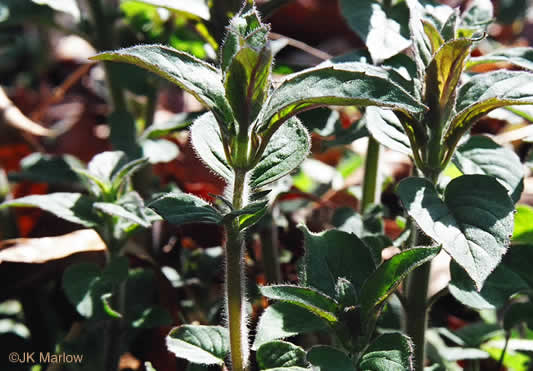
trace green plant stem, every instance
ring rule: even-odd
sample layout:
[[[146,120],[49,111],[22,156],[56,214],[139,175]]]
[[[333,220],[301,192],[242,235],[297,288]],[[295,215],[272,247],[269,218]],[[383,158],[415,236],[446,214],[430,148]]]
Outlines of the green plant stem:
[[[238,217],[226,224],[226,259],[225,270],[227,314],[227,318],[230,336],[231,360],[233,371],[243,371],[247,369],[248,353],[248,336],[246,324],[246,301],[244,291],[245,284],[244,265],[244,240],[242,235],[239,230]],[[235,169],[235,175],[232,204],[235,210],[242,208],[244,200],[244,192],[246,185],[246,171],[239,169]]]
[[[496,369],[500,370],[502,368],[509,342],[511,335],[511,331],[507,331],[505,336],[505,340],[504,347],[500,356],[498,363],[498,368]]]
[[[379,192],[378,181],[378,168],[380,152],[380,144],[371,136],[369,136],[366,159],[365,160],[365,170],[363,184],[362,198],[360,211],[363,213],[367,206],[374,203],[378,197]]]
[[[266,281],[271,284],[280,283],[281,281],[281,274],[279,258],[279,239],[277,227],[275,221],[279,216],[279,207],[274,203],[269,220],[269,226],[262,232],[263,236],[261,245],[262,247],[263,263]]]
[[[109,319],[107,322],[107,334],[106,339],[107,343],[105,346],[105,357],[104,359],[106,371],[116,371],[118,370],[122,347],[123,331],[123,324],[122,319],[118,318],[119,319]],[[126,281],[114,286],[112,292],[112,300],[114,308],[120,313],[123,313],[125,304],[125,287]]]

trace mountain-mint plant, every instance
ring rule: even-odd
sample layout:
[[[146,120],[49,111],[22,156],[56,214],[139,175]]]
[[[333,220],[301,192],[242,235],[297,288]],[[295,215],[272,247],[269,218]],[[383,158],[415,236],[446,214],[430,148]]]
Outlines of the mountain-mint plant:
[[[148,205],[170,223],[177,224],[196,222],[215,223],[223,226],[225,233],[225,292],[227,327],[184,325],[172,331],[168,339],[168,349],[193,363],[223,364],[226,353],[230,350],[231,366],[234,371],[246,370],[248,366],[249,346],[246,314],[248,307],[244,290],[244,232],[264,214],[268,203],[268,185],[296,168],[309,152],[309,135],[296,116],[300,112],[327,105],[377,106],[398,110],[409,116],[425,111],[425,107],[400,86],[389,80],[387,71],[360,63],[355,63],[342,67],[329,66],[308,69],[287,77],[276,88],[271,81],[272,54],[268,41],[269,26],[262,22],[252,3],[248,2],[230,22],[225,40],[219,51],[219,67],[214,67],[187,54],[161,45],[138,46],[100,54],[93,59],[132,63],[147,69],[171,81],[190,93],[210,111],[196,120],[191,129],[191,139],[198,156],[228,184],[226,195],[217,197],[218,202],[215,206],[193,195],[181,193],[165,194]],[[272,353],[257,352],[258,362],[272,369]],[[270,347],[292,347],[284,343],[276,342]],[[327,306],[332,303],[323,298],[323,304]],[[369,303],[368,311],[373,312]],[[207,339],[212,342],[208,347]]]

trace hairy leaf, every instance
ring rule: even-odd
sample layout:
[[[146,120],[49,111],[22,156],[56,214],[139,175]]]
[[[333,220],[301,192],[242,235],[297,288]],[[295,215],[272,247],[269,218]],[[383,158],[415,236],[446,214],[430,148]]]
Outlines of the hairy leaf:
[[[524,186],[523,184],[524,172],[523,167],[519,158],[514,151],[501,146],[488,137],[482,136],[472,136],[463,144],[458,148],[453,159],[454,164],[465,174],[483,174],[495,177],[508,191],[512,200],[516,203],[520,198]]]
[[[197,154],[204,163],[206,165],[225,180],[229,183],[233,178],[233,170],[227,162],[220,131],[216,121],[212,113],[206,113],[195,120],[195,121],[191,128],[191,140],[194,148]]]
[[[314,287],[318,289],[331,297],[336,297],[336,286],[338,277],[342,277],[351,282],[354,288],[359,291],[363,284],[375,269],[375,264],[370,251],[367,247],[358,237],[353,234],[336,230],[331,230],[316,234],[308,231],[306,227],[301,227],[305,237],[305,249],[306,249],[304,270],[301,275],[300,280],[304,285]]]
[[[454,148],[460,139],[471,127],[477,120],[492,110],[501,107],[509,105],[516,105],[533,104],[533,74],[527,72],[497,71],[477,75],[473,77],[460,88],[457,95],[457,101],[456,110],[458,113],[453,119],[444,137],[445,143],[450,148]]]
[[[310,139],[306,129],[297,118],[292,118],[283,125],[271,138],[260,160],[253,169],[251,174],[250,185],[253,188],[260,188],[281,178],[297,168],[307,156],[310,149]]]
[[[468,69],[475,67],[479,65],[488,64],[501,63],[499,62],[509,63],[521,68],[531,71],[533,71],[533,48],[529,47],[515,47],[513,48],[507,48],[490,53],[482,56],[470,58],[466,65],[467,70]]]
[[[410,339],[405,335],[398,333],[391,333],[379,336],[369,347],[361,358],[359,365],[359,370],[364,371],[403,370],[414,370],[413,361],[413,345]]]
[[[170,193],[162,196],[149,203],[148,207],[152,209],[170,223],[178,225],[190,223],[212,223],[219,224],[222,220],[222,215],[213,207],[208,203],[200,198],[190,194],[180,193]]]
[[[282,339],[299,334],[321,330],[328,328],[326,322],[322,320],[301,306],[285,302],[276,302],[267,307],[261,316],[257,328],[257,332],[252,349],[255,350],[263,344],[273,340]]]
[[[409,155],[411,155],[410,143],[408,138],[399,119],[397,117],[392,111],[382,109],[375,107],[368,107],[365,112],[365,116],[368,130],[379,143],[393,150]]]
[[[410,112],[420,112],[424,110],[424,106],[419,103],[403,89],[394,83],[387,80],[385,71],[379,72],[378,68],[361,64],[351,63],[349,68],[343,65],[309,69],[290,76],[274,91],[263,112],[263,122],[266,127],[276,127],[289,118],[303,111],[322,106],[331,105],[380,106]]]
[[[183,358],[193,363],[212,365],[210,364],[224,365],[224,360],[228,353],[230,348],[229,341],[229,334],[227,329],[219,326],[182,325],[172,330],[166,338],[167,349],[178,357]]]
[[[480,290],[485,280],[498,264],[508,247],[513,225],[513,218],[514,206],[507,193],[506,189],[493,177],[482,175],[465,175],[454,179],[446,186],[444,202],[428,179],[414,177],[403,180],[398,187],[398,193],[403,204],[409,214],[426,234],[442,245],[453,260],[463,267],[474,281],[477,289]]]
[[[262,295],[263,295],[270,299],[279,300],[301,306],[319,317],[324,319],[332,324],[339,322],[336,314],[338,307],[337,303],[331,298],[322,293],[311,288],[302,287],[287,285],[274,285],[270,286],[263,286],[259,288]]]
[[[208,64],[186,53],[161,45],[142,45],[113,51],[101,53],[91,59],[96,60],[105,60],[135,64],[155,73],[179,86],[194,96],[198,101],[211,110],[220,124],[229,126],[233,121],[231,108],[226,99],[220,71]]]
[[[268,370],[285,367],[306,367],[306,359],[305,361],[306,353],[302,348],[291,343],[283,341],[272,341],[262,345],[257,349],[256,356],[258,365],[260,370]]]

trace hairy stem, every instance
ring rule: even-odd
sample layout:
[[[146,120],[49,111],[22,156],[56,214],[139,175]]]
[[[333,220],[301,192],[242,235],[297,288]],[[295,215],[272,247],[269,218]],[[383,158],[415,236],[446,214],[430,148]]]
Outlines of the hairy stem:
[[[414,371],[423,371],[425,358],[425,334],[427,327],[428,314],[427,299],[427,295],[431,263],[429,261],[413,271],[409,276],[407,283],[407,300],[406,327],[407,334],[412,340],[414,344]]]
[[[378,169],[380,150],[380,144],[370,135],[369,138],[365,163],[365,170],[363,184],[362,201],[360,210],[362,214],[367,206],[374,203],[378,197],[379,192],[378,181]]]
[[[238,217],[225,225],[226,236],[226,260],[225,269],[227,317],[230,337],[232,371],[243,371],[247,369],[248,353],[248,336],[246,324],[246,302],[244,290],[245,285],[244,264],[244,240],[242,235],[239,230]],[[237,210],[242,208],[244,200],[244,192],[246,185],[246,171],[235,169],[235,177],[233,193],[233,207]]]

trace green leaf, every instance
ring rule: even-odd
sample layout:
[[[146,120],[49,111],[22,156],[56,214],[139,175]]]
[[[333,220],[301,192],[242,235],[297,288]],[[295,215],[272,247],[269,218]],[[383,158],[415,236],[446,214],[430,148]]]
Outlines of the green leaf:
[[[387,80],[387,73],[381,69],[360,63],[350,63],[350,65],[344,65],[309,69],[289,76],[272,94],[270,99],[265,108],[262,116],[265,127],[277,127],[289,118],[303,111],[326,105],[378,106],[400,110],[406,112],[423,112],[425,107],[408,94],[403,88]]]
[[[531,245],[513,245],[509,251],[504,258],[504,263],[511,269],[521,277],[524,281],[528,283],[530,289],[533,289],[533,276],[531,273],[531,262],[533,258],[533,244]]]
[[[340,4],[342,14],[350,27],[365,43],[371,56],[373,61],[377,64],[397,54],[410,46],[410,41],[403,36],[400,32],[400,24],[387,15],[385,8],[378,2],[371,0],[360,0],[356,2],[348,0],[341,0]]]
[[[166,338],[167,349],[178,357],[183,358],[193,363],[204,364],[211,364],[224,365],[224,360],[229,352],[229,334],[227,329],[219,326],[208,326],[182,325],[172,330]]]
[[[180,152],[178,147],[175,143],[165,139],[161,139],[155,140],[145,139],[141,144],[144,156],[150,164],[165,163],[169,162],[177,158]]]
[[[226,97],[232,108],[236,119],[239,124],[241,132],[247,132],[247,128],[257,117],[267,97],[270,86],[270,78],[272,62],[272,54],[270,49],[266,47],[259,51],[257,51],[249,47],[245,47],[240,49],[232,59],[225,75],[225,85]]]
[[[300,229],[304,232],[306,253],[304,259],[305,262],[303,271],[301,273],[300,281],[303,285],[314,287],[332,297],[336,297],[336,286],[338,277],[342,277],[348,280],[358,292],[363,284],[375,269],[375,264],[370,251],[367,247],[358,237],[353,234],[336,230],[331,230],[323,232],[317,234],[309,232],[303,225]]]
[[[368,319],[376,313],[385,301],[394,291],[404,279],[412,270],[429,261],[437,255],[441,248],[420,247],[422,248],[414,248],[403,251],[380,265],[375,272],[370,275],[361,290],[360,299],[363,320]]]
[[[457,115],[453,118],[444,138],[445,143],[449,148],[453,149],[461,138],[471,127],[477,120],[492,110],[501,107],[509,105],[516,105],[533,104],[533,74],[527,72],[497,71],[477,75],[473,77],[460,88],[457,95],[457,103],[456,107]]]
[[[496,268],[487,278],[479,292],[474,283],[464,270],[456,264],[452,263],[450,266],[451,274],[451,281],[449,285],[449,291],[458,301],[467,306],[478,310],[487,309],[498,309],[503,307],[514,294],[529,288],[528,284],[506,264],[499,264]]]
[[[359,370],[364,371],[401,370],[414,370],[413,361],[413,345],[410,339],[405,335],[398,333],[383,334],[373,342],[361,358],[359,365]]]
[[[134,64],[149,70],[174,83],[191,94],[201,103],[212,111],[218,122],[222,125],[231,125],[233,121],[231,108],[226,99],[220,71],[210,65],[183,52],[160,45],[141,45],[114,51],[101,53],[91,59],[95,60],[123,62]]]
[[[318,345],[320,346],[315,346],[310,349],[307,354],[307,359],[313,366],[313,370],[320,371],[356,371],[352,361],[347,354],[338,349],[328,346]]]
[[[462,29],[467,28],[469,32],[468,33],[472,34],[475,32],[485,32],[487,28],[493,21],[493,6],[491,0],[476,0],[469,3],[469,5],[465,11],[463,12],[460,27]],[[465,30],[461,30],[460,32],[467,37],[471,35],[465,34]]]
[[[87,196],[77,193],[65,193],[59,192],[43,195],[32,195],[4,202],[0,205],[0,209],[7,207],[36,207],[49,212],[65,220],[91,228],[100,224],[98,217],[94,214],[92,209],[93,201]]]
[[[159,306],[155,305],[150,307],[143,311],[139,317],[131,323],[133,328],[153,328],[172,325],[173,320],[167,310]]]
[[[423,28],[427,38],[429,40],[431,48],[432,54],[435,54],[441,47],[444,43],[445,42],[441,34],[437,29],[432,22],[427,21],[423,21]]]
[[[25,181],[41,182],[55,184],[61,184],[72,183],[73,179],[76,179],[76,175],[71,168],[72,164],[76,164],[80,167],[82,166],[81,162],[73,156],[69,155],[64,155],[58,156],[36,152],[24,157],[20,162],[20,171],[9,173],[9,180],[14,182]]]
[[[533,330],[533,319],[531,315],[533,312],[533,302],[515,302],[505,311],[504,320],[504,330],[509,331],[514,327],[521,323],[525,323],[529,328]]]
[[[197,112],[184,112],[173,115],[169,120],[161,122],[156,122],[145,129],[141,136],[141,140],[148,139],[153,139],[151,140],[159,139],[163,137],[184,129],[190,126],[201,114]]]
[[[291,343],[283,341],[272,341],[262,345],[257,349],[256,356],[258,365],[260,370],[268,370],[277,368],[298,366],[302,367],[306,367],[305,352],[302,348]]]
[[[177,225],[192,223],[212,223],[219,224],[222,220],[222,215],[213,207],[209,203],[194,195],[182,193],[170,193],[162,196],[149,203],[148,207],[152,209],[170,223]]]
[[[308,154],[310,149],[310,139],[306,129],[297,118],[292,118],[276,131],[269,141],[264,152],[261,157],[261,159],[253,169],[251,174],[250,185],[253,188],[260,188],[275,181],[288,174],[301,164]]]
[[[148,158],[139,158],[128,162],[114,171],[111,178],[112,188],[115,192],[121,187],[123,183],[129,179],[133,174],[148,163]]]
[[[133,223],[137,224],[146,228],[150,227],[151,224],[147,221],[145,219],[141,218],[134,213],[127,210],[121,206],[113,203],[98,202],[93,204],[94,208],[106,214],[114,216],[125,219]]]
[[[191,141],[197,154],[204,163],[227,182],[231,182],[233,178],[233,171],[226,159],[223,142],[222,143],[221,134],[216,121],[212,113],[206,113],[195,120],[191,128]]]
[[[366,125],[368,130],[375,139],[381,144],[395,151],[409,155],[412,155],[409,139],[406,134],[400,121],[392,111],[382,109],[375,107],[368,107],[365,112]]]
[[[157,371],[152,365],[150,362],[145,362],[144,365],[146,369],[146,371]]]
[[[514,151],[501,146],[488,137],[482,136],[472,136],[463,144],[458,149],[455,153],[453,161],[456,166],[465,174],[482,174],[495,177],[508,191],[511,198],[515,203],[519,200],[524,187],[523,183],[524,173],[523,167],[519,158]]]
[[[239,217],[239,229],[242,231],[250,227],[255,224],[263,217],[267,210],[268,206],[268,200],[258,200],[260,201],[251,202],[241,209],[232,211],[225,215],[224,216],[224,220],[230,220]],[[222,200],[224,198],[218,197]]]
[[[438,49],[430,63],[426,69],[426,81],[425,102],[430,108],[428,115],[432,116],[431,121],[440,126],[443,125],[447,117],[453,106],[456,88],[462,73],[465,61],[469,55],[472,42],[470,39],[458,39],[447,42]]]
[[[101,296],[101,298],[103,305],[104,310],[109,317],[114,318],[122,318],[122,314],[113,309],[110,300],[112,298],[112,294],[110,293],[105,293],[105,294]]]
[[[322,320],[301,306],[285,302],[276,302],[267,307],[261,316],[257,328],[257,332],[252,349],[257,350],[261,345],[273,340],[287,338],[299,334],[322,330],[327,328],[326,322]]]
[[[533,218],[533,209],[531,206],[523,205],[518,205],[516,209],[514,229],[512,240],[513,243],[520,243],[533,244],[533,226],[532,222]]]
[[[209,8],[207,2],[203,0],[135,0],[143,3],[167,9],[176,13],[190,17],[192,16],[200,18],[204,20],[210,20],[210,15]]]
[[[453,260],[463,267],[474,281],[477,289],[480,290],[485,280],[498,264],[508,247],[513,225],[513,218],[514,206],[507,193],[506,189],[493,177],[481,175],[465,175],[454,179],[449,183],[445,191],[444,202],[440,199],[436,190],[428,179],[414,177],[405,179],[398,185],[398,194],[404,206],[408,213],[428,236],[440,243]]]
[[[499,63],[501,62],[505,63],[509,63],[521,68],[531,71],[533,71],[533,48],[529,47],[516,47],[512,48],[507,48],[490,53],[482,56],[470,58],[466,65],[466,69],[470,69],[479,65]]]
[[[322,293],[311,288],[302,287],[287,285],[273,285],[259,287],[260,293],[270,299],[279,300],[301,306],[319,317],[324,319],[331,324],[335,324],[338,320],[336,313],[338,309],[338,304],[331,298]]]

